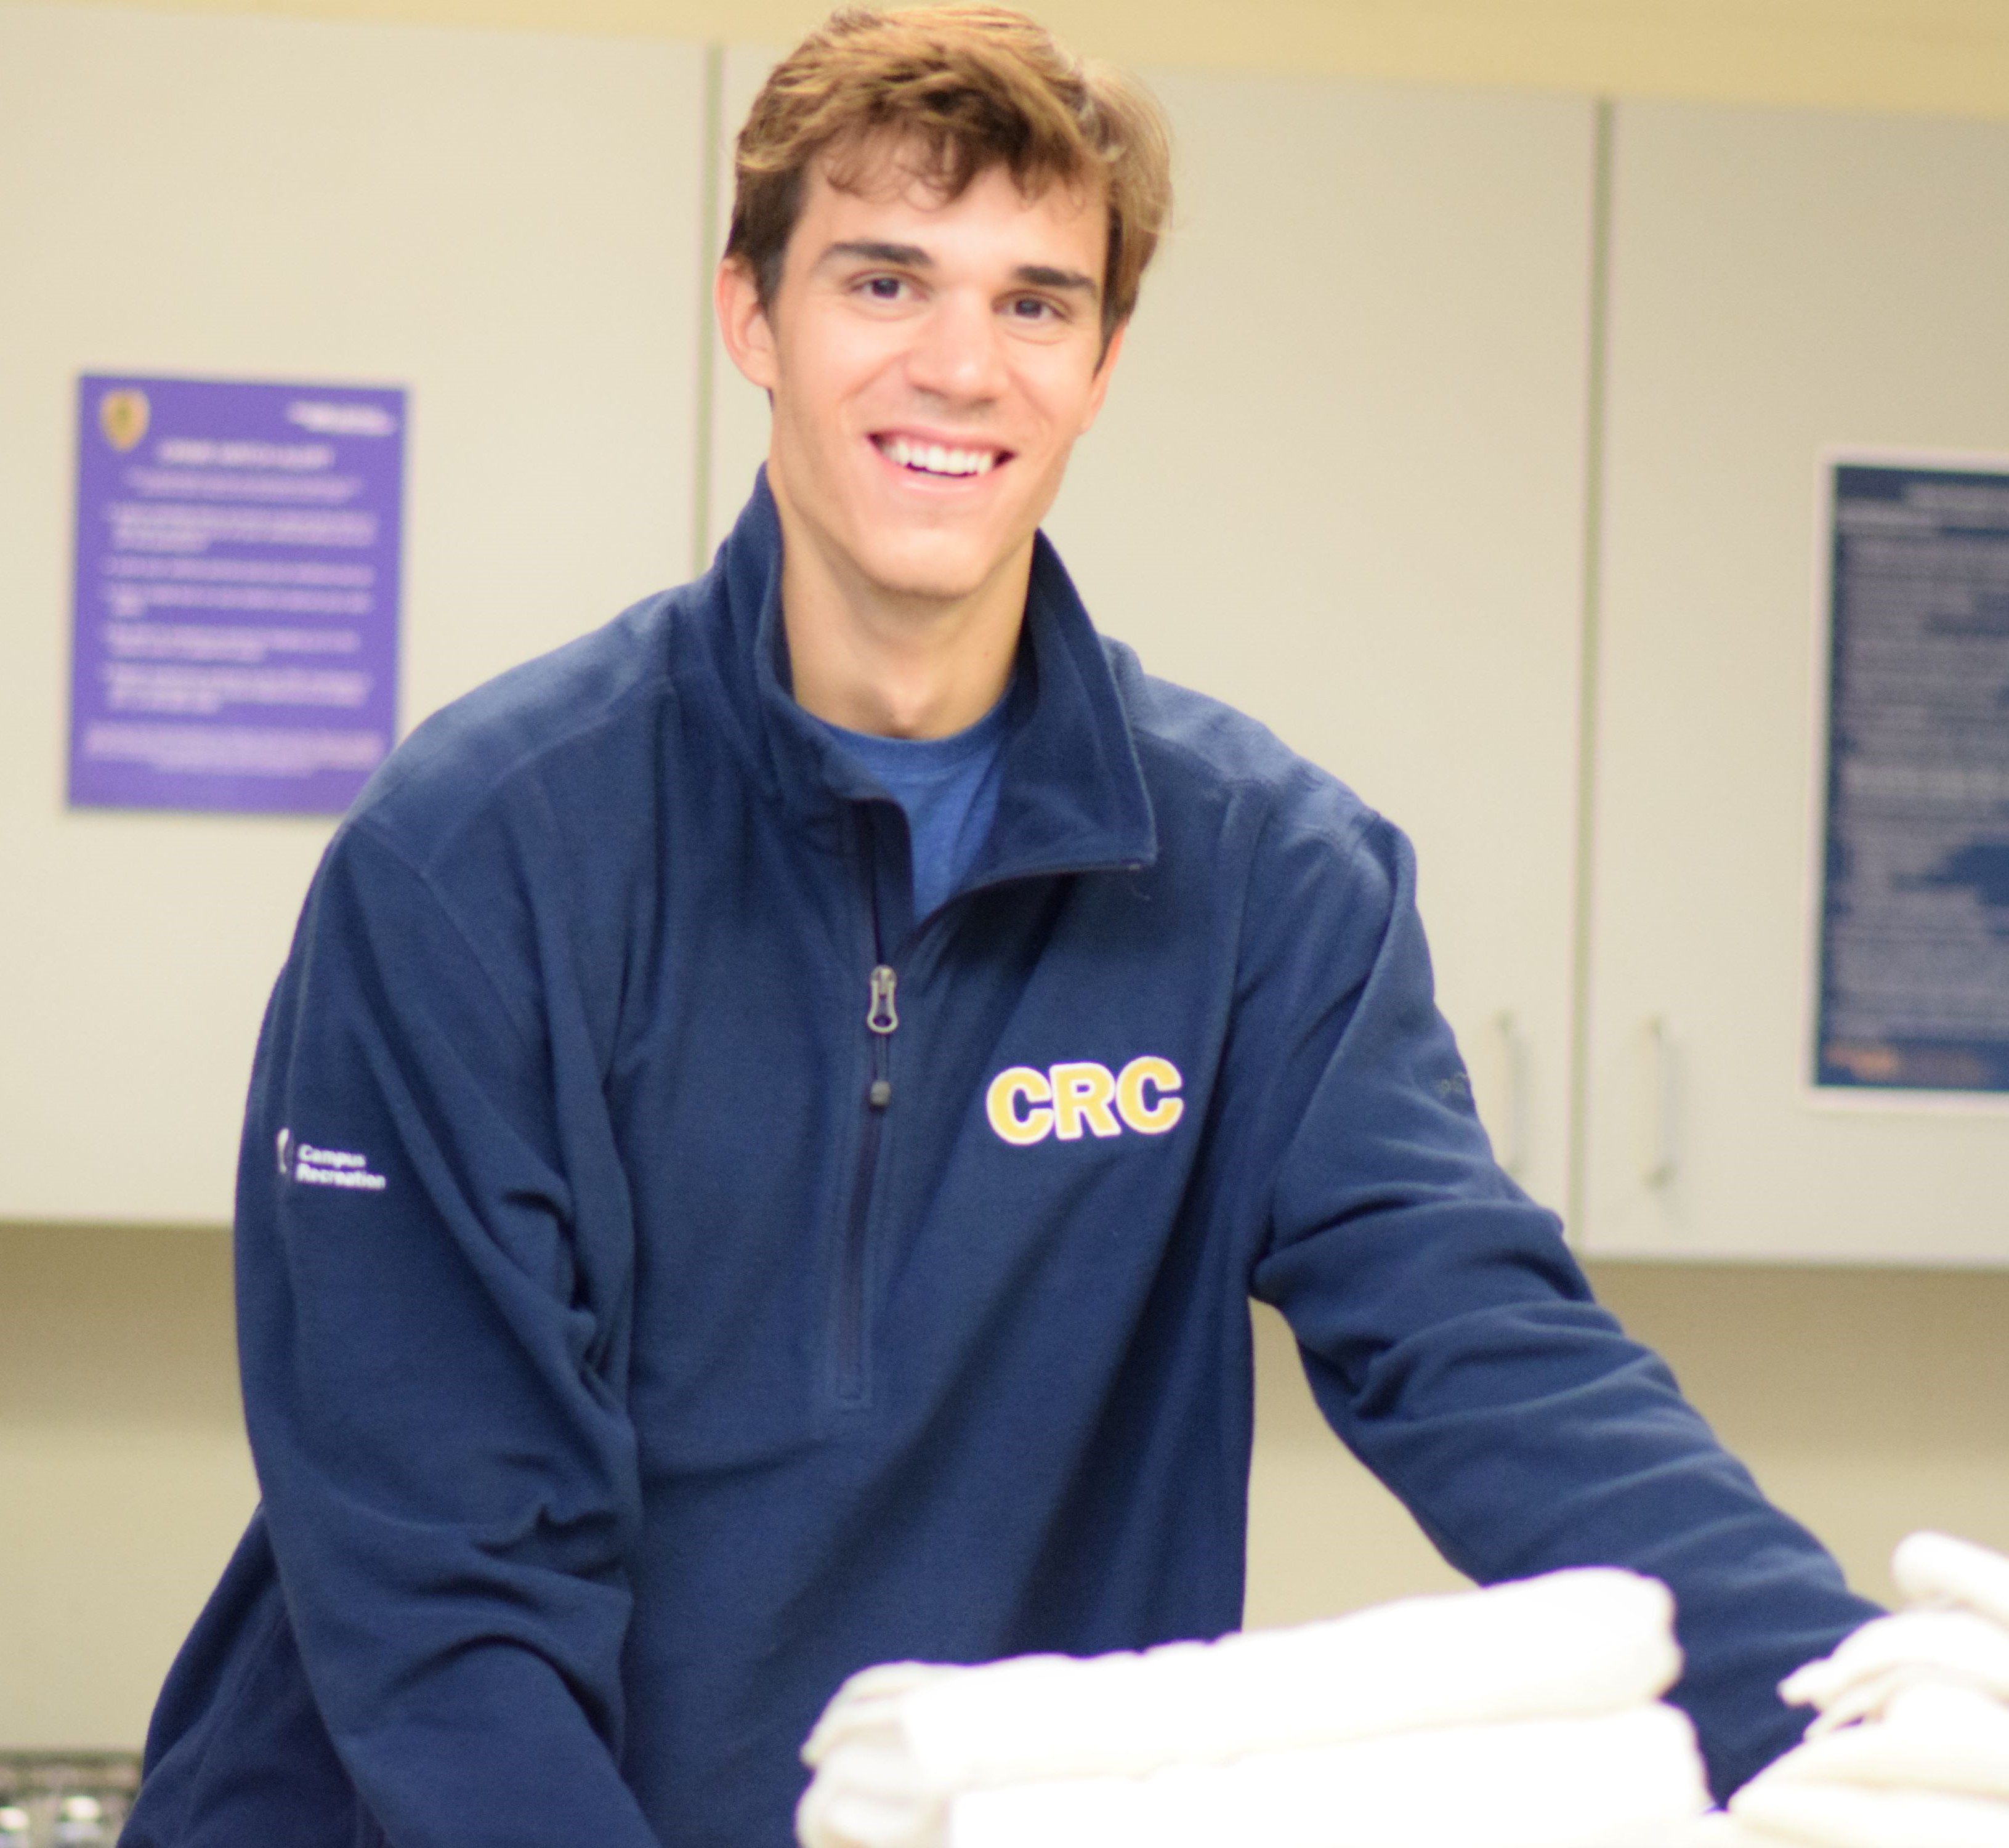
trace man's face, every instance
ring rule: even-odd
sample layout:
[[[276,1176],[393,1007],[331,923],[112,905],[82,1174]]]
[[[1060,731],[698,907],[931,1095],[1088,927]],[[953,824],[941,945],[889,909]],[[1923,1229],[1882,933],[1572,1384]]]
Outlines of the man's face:
[[[866,165],[857,190],[833,186],[820,161],[811,170],[771,312],[760,313],[744,270],[721,276],[720,313],[735,361],[773,397],[769,480],[785,513],[837,576],[901,598],[952,601],[974,595],[1020,560],[1058,491],[1072,446],[1099,410],[1116,351],[1102,352],[1100,312],[1107,221],[1102,198],[1056,185],[1028,200],[1002,168],[987,170],[953,201],[910,176],[889,147]]]

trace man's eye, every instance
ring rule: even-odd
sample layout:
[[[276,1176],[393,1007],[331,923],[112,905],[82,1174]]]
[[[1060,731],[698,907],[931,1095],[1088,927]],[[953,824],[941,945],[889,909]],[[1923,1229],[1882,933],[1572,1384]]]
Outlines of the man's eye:
[[[1051,303],[1041,297],[1021,297],[1014,299],[1010,306],[1011,317],[1024,321],[1035,323],[1054,319],[1058,312]]]
[[[904,286],[900,278],[888,276],[876,276],[866,279],[863,285],[864,290],[872,300],[891,302],[900,299]]]

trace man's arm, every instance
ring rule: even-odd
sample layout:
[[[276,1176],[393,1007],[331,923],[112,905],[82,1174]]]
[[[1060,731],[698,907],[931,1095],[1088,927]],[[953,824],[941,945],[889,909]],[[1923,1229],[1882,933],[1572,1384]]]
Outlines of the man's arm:
[[[1718,1793],[1731,1789],[1795,1742],[1806,1719],[1776,1699],[1776,1683],[1877,1612],[1846,1590],[1839,1568],[1809,1533],[1773,1507],[1683,1397],[1667,1367],[1596,1305],[1552,1215],[1532,1203],[1493,1162],[1450,1031],[1436,1009],[1408,842],[1374,818],[1341,850],[1316,830],[1280,841],[1270,860],[1269,917],[1300,921],[1296,943],[1283,931],[1254,946],[1267,994],[1309,1026],[1272,1029],[1286,1053],[1284,1084],[1303,1105],[1277,1166],[1267,1240],[1252,1286],[1292,1322],[1315,1394],[1336,1431],[1405,1503],[1451,1563],[1483,1584],[1589,1562],[1628,1566],[1662,1579],[1674,1591],[1688,1669],[1674,1697],[1695,1719]],[[1345,917],[1342,947],[1305,940],[1303,918]]]
[[[248,1422],[285,1599],[315,1700],[363,1801],[400,1848],[451,1848],[470,1841],[539,1848],[657,1848],[617,1768],[622,1724],[620,1661],[630,1605],[623,1564],[640,1514],[633,1439],[623,1406],[625,1339],[620,1211],[586,1200],[578,1175],[610,1161],[597,1077],[562,1019],[541,1004],[533,949],[506,967],[487,929],[477,950],[424,877],[364,821],[343,828],[318,873],[260,1040],[241,1161],[238,1210],[240,1345]]]

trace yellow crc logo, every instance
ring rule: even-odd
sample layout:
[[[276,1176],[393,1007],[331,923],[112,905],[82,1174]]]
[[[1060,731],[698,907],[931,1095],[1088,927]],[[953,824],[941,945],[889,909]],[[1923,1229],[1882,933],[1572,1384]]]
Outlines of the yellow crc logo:
[[[1182,1075],[1171,1062],[1153,1055],[1133,1059],[1117,1074],[1097,1062],[1057,1062],[1043,1073],[1030,1066],[1016,1066],[997,1073],[987,1089],[985,1108],[991,1128],[1006,1143],[1024,1147],[1053,1135],[1063,1140],[1079,1140],[1086,1130],[1098,1137],[1116,1137],[1125,1126],[1139,1133],[1157,1136],[1170,1130],[1182,1116]]]

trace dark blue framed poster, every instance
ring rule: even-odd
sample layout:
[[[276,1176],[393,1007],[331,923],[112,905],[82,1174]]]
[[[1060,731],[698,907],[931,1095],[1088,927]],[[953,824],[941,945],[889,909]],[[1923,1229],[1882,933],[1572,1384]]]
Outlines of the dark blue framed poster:
[[[1852,455],[1831,459],[1827,538],[1827,732],[1814,1076],[1819,1087],[2009,1094],[2009,458],[1947,461]]]

